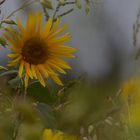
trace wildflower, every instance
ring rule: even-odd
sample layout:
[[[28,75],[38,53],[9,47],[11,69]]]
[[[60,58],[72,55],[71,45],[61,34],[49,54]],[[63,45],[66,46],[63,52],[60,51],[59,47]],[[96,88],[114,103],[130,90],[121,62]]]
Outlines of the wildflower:
[[[140,127],[140,79],[132,79],[123,84],[122,91],[122,98],[124,102],[127,106],[127,109],[125,108],[127,111],[127,117],[130,125],[133,126],[137,126],[139,125]]]
[[[50,129],[45,129],[43,135],[43,140],[78,140],[77,136],[73,135],[66,135],[60,131],[56,132],[57,133],[51,131],[53,130]]]
[[[50,18],[45,24],[43,28],[42,25],[42,13],[37,13],[39,14],[29,14],[27,18],[26,27],[23,27],[19,19],[17,17],[17,22],[18,30],[16,33],[12,28],[8,28],[7,30],[8,31],[3,33],[3,34],[7,40],[8,40],[11,51],[13,51],[7,56],[12,59],[8,65],[11,66],[19,66],[18,76],[21,78],[23,75],[24,70],[25,72],[24,78],[25,86],[26,87],[27,87],[29,78],[34,79],[38,79],[40,83],[45,87],[45,83],[44,78],[46,78],[50,77],[59,85],[63,85],[61,81],[58,76],[58,72],[63,74],[67,73],[63,70],[66,69],[71,69],[71,67],[62,59],[65,58],[71,58],[75,57],[71,53],[75,51],[75,49],[64,45],[64,43],[70,40],[70,37],[68,33],[66,33],[61,36],[57,36],[66,29],[66,25],[57,30],[57,28],[59,24],[59,18],[52,26],[53,22]]]

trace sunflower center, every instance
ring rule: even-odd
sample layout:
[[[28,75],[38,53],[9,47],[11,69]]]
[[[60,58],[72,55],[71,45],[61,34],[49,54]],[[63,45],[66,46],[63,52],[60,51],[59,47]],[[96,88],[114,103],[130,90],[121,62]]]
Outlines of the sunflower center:
[[[22,55],[25,61],[31,64],[37,65],[38,64],[43,64],[46,60],[48,56],[48,52],[47,50],[46,43],[44,42],[45,41],[39,38],[34,38],[36,37],[32,38],[26,41],[22,49]]]

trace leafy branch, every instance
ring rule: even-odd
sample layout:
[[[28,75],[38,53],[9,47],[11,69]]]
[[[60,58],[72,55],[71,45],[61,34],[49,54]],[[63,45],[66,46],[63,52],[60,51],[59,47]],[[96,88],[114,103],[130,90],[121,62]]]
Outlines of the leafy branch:
[[[22,10],[28,6],[34,3],[34,2],[38,2],[36,0],[30,1],[28,0],[26,1],[18,8],[9,14],[5,19],[0,22],[0,28],[4,22],[2,21],[9,19],[10,18],[16,13],[21,10]]]
[[[72,8],[61,14],[57,15],[58,11],[59,13],[60,8],[65,6],[68,5],[72,5],[76,3],[74,2],[66,2],[68,1],[60,2],[58,1],[57,5],[54,12],[53,17],[52,18],[54,23],[56,20],[58,16],[59,18],[64,16],[70,13],[75,9],[73,8]]]

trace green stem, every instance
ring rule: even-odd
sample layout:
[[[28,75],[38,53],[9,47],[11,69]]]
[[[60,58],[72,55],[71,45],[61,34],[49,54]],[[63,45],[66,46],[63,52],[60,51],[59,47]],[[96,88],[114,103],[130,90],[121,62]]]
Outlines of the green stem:
[[[52,20],[53,18],[53,23],[54,23],[56,19],[56,15],[59,10],[61,6],[59,3],[58,3],[53,15]]]
[[[24,9],[26,7],[34,3],[35,2],[37,2],[37,0],[33,0],[32,2],[29,2],[29,0],[25,2],[19,7],[19,8],[15,10],[6,17],[5,19],[9,19],[11,17],[17,12]],[[2,27],[3,21],[1,21],[0,24],[0,29]]]
[[[74,9],[73,8],[71,9],[66,12],[62,14],[58,15],[58,17],[62,17],[72,12]]]
[[[24,101],[26,98],[27,92],[27,88],[25,88],[24,91]]]
[[[19,128],[21,124],[22,120],[20,113],[18,113],[17,116],[17,118],[14,122],[14,128],[12,140],[17,140],[18,135],[19,131]]]
[[[31,2],[29,2],[29,0],[25,2],[19,7],[19,8],[15,10],[10,14],[6,17],[6,19],[10,18],[12,16],[17,12],[21,10],[35,2],[35,0],[34,0]]]

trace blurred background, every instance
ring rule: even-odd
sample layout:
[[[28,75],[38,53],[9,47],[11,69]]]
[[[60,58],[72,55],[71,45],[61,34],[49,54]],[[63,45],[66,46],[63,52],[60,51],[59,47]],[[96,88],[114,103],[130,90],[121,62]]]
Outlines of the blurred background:
[[[65,82],[76,79],[84,73],[87,80],[86,83],[83,79],[73,88],[67,91],[67,87],[62,88],[62,92],[57,92],[61,94],[58,102],[66,104],[58,114],[57,120],[59,123],[59,129],[65,130],[67,132],[79,132],[79,127],[83,133],[82,127],[90,127],[90,123],[91,124],[96,127],[97,134],[98,136],[98,140],[113,140],[115,136],[117,140],[124,140],[124,137],[121,137],[122,133],[124,129],[121,124],[118,113],[121,109],[119,100],[116,99],[116,94],[121,87],[122,83],[131,77],[139,76],[140,72],[140,60],[135,58],[138,49],[140,45],[139,40],[135,49],[133,43],[133,25],[136,21],[138,10],[139,10],[140,2],[139,0],[93,0],[90,11],[88,15],[85,14],[85,9],[79,10],[75,5],[75,11],[61,18],[61,23],[67,23],[69,27],[68,31],[71,33],[72,39],[68,45],[77,49],[76,56],[73,60],[68,60],[71,65],[73,69],[70,72],[69,70],[67,75],[61,76]],[[0,19],[8,15],[14,10],[18,8],[24,1],[22,0],[8,0],[0,7],[1,11]],[[25,18],[29,11],[41,10],[41,6],[35,4],[30,7],[18,12],[17,14],[24,23],[26,22]],[[0,64],[6,64],[6,59],[7,59],[5,55],[8,50],[0,47]],[[47,103],[52,105],[54,103],[46,101],[46,97],[51,96],[45,93],[43,102]],[[113,126],[107,125],[107,127],[105,122],[110,123],[110,119],[115,125]],[[43,87],[36,88],[32,91],[38,95],[37,90],[38,89]],[[68,10],[66,9],[70,7],[65,7],[62,11]],[[43,89],[42,89],[40,91],[48,93]],[[55,0],[53,0],[54,6],[55,8]],[[115,124],[119,122],[119,125]],[[12,19],[16,18],[13,16]]]

